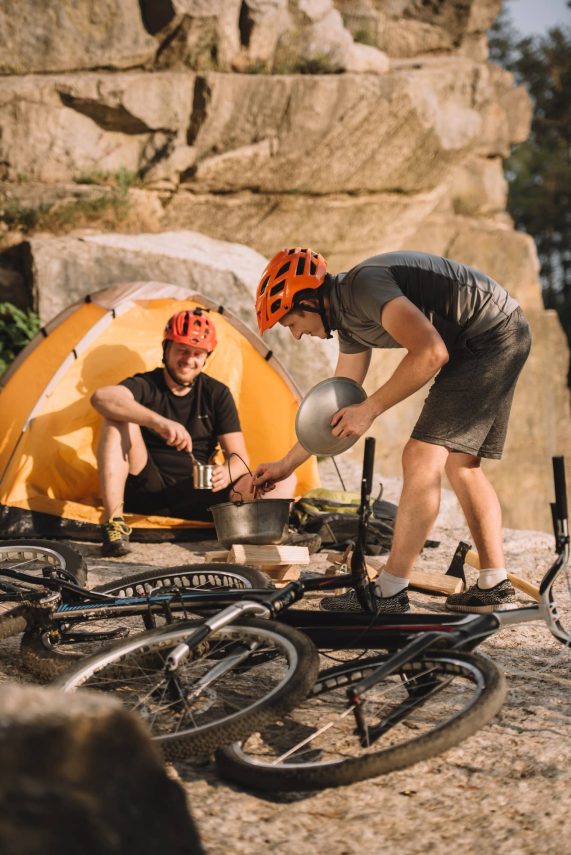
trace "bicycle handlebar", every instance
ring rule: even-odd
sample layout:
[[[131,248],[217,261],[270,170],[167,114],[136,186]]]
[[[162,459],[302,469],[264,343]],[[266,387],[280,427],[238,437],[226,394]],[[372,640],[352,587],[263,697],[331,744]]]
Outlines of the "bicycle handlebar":
[[[564,457],[560,456],[552,457],[555,492],[554,512],[555,518],[562,521],[567,519],[567,513],[568,515]]]
[[[368,503],[372,488],[374,463],[375,447],[375,439],[372,437],[367,437],[365,441],[364,457],[362,481],[362,490],[366,491],[366,496],[364,496],[362,491],[361,499],[362,503],[364,500]]]

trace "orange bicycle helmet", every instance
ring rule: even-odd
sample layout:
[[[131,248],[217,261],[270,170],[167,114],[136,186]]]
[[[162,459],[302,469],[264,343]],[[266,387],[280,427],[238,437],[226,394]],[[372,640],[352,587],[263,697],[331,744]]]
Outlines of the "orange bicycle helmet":
[[[297,307],[303,298],[315,297],[318,293],[311,295],[312,291],[317,292],[324,282],[327,269],[327,263],[323,256],[308,248],[293,248],[281,250],[271,259],[264,271],[257,289],[256,300],[256,310],[258,326],[261,334],[272,327],[291,310]]]
[[[164,330],[163,339],[163,346],[169,341],[176,342],[207,351],[208,355],[212,353],[216,346],[217,342],[216,332],[214,324],[203,312],[199,307],[192,310],[185,310],[177,312],[168,320]]]

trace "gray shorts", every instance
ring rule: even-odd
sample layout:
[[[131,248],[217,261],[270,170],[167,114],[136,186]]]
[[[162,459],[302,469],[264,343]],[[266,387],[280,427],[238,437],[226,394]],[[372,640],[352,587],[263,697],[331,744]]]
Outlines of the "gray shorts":
[[[501,459],[515,386],[531,348],[531,337],[528,323],[519,307],[512,314],[493,329],[465,341],[464,345],[451,353],[449,362],[442,368],[430,389],[422,411],[412,433],[413,438],[479,457]]]

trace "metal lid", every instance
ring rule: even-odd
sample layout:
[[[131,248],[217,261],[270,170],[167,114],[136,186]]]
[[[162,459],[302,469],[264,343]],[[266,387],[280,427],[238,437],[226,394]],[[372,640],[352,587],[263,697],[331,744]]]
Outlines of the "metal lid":
[[[310,453],[326,456],[334,456],[345,451],[357,442],[360,437],[356,436],[337,438],[331,433],[331,420],[334,414],[344,407],[361,403],[367,398],[365,391],[358,383],[351,379],[342,377],[333,377],[322,381],[313,387],[304,397],[297,412],[295,426],[297,437],[302,446]]]

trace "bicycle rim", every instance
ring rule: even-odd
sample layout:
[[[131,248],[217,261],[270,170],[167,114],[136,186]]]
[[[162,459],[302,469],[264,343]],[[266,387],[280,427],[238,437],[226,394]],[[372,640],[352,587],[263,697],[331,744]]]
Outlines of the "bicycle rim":
[[[270,579],[257,569],[235,564],[208,563],[184,565],[168,568],[159,568],[127,576],[97,586],[92,590],[118,597],[148,597],[154,594],[172,592],[174,596],[171,610],[150,612],[142,601],[139,615],[122,615],[65,623],[65,618],[60,615],[56,617],[50,630],[40,633],[35,632],[24,636],[21,649],[24,666],[37,677],[52,679],[82,657],[89,656],[118,640],[155,628],[165,628],[175,620],[194,618],[191,605],[183,606],[176,601],[176,593],[197,590],[247,589],[273,587]]]
[[[45,569],[51,570],[62,578],[81,584],[85,584],[87,577],[86,565],[82,556],[69,546],[51,541],[21,539],[0,542],[0,577],[3,569],[15,570],[31,575],[43,576]]]
[[[245,735],[282,715],[305,697],[314,683],[318,668],[318,654],[312,643],[301,633],[265,620],[253,619],[224,627],[196,646],[174,675],[166,671],[166,660],[171,650],[202,624],[192,621],[177,624],[167,631],[155,631],[144,634],[80,664],[75,670],[63,676],[57,683],[67,692],[82,688],[110,692],[121,700],[125,707],[142,717],[167,758],[178,759],[195,753],[204,754]]]
[[[387,678],[364,693],[366,722],[371,726],[384,728],[382,735],[368,746],[362,745],[356,730],[355,716],[347,701],[347,687],[372,674],[380,659],[331,669],[320,676],[309,698],[283,720],[252,735],[242,743],[236,743],[218,752],[217,765],[222,777],[247,787],[269,791],[311,790],[347,784],[409,766],[438,754],[465,739],[488,722],[498,712],[505,696],[505,680],[492,661],[478,655],[451,653],[432,654],[408,663],[405,669]]]

